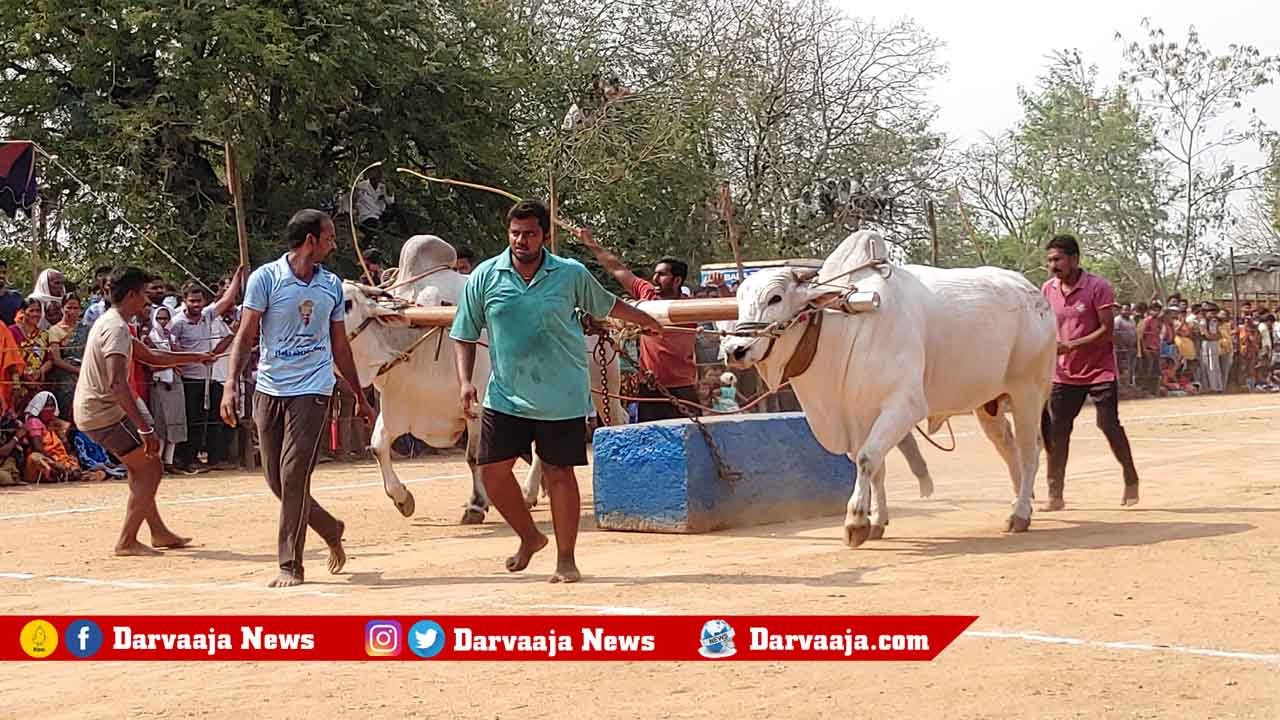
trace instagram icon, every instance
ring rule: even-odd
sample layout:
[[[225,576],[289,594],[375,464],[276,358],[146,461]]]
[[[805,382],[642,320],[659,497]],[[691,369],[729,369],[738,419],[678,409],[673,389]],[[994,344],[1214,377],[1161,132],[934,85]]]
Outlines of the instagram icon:
[[[402,649],[402,629],[400,623],[395,620],[371,620],[366,624],[365,639],[366,654],[371,657],[390,656],[398,656]]]

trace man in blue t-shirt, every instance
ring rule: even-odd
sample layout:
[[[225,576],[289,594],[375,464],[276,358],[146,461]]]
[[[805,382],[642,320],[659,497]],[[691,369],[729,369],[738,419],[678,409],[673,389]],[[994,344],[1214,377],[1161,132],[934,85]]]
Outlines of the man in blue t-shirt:
[[[341,542],[344,525],[310,497],[310,479],[323,438],[334,383],[334,366],[357,399],[359,416],[372,425],[376,415],[362,394],[345,329],[345,308],[340,278],[320,265],[336,248],[334,226],[327,214],[316,210],[301,210],[290,220],[286,232],[290,250],[279,259],[252,272],[247,283],[240,326],[233,343],[228,377],[238,377],[251,348],[258,340],[260,356],[253,409],[263,468],[269,487],[281,501],[278,547],[280,574],[269,586],[289,588],[304,581],[302,558],[308,525],[324,539],[330,550],[329,572],[339,573],[346,559]],[[228,425],[236,426],[236,383],[228,383],[221,404],[221,415]]]

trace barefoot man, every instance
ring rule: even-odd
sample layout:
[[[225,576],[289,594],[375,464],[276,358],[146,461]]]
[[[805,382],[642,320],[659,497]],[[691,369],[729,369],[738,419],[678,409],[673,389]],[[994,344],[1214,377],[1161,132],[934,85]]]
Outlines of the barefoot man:
[[[340,278],[320,264],[335,250],[335,227],[326,213],[310,209],[297,212],[286,226],[289,249],[280,259],[256,269],[248,279],[240,326],[232,346],[228,378],[238,378],[250,349],[260,340],[260,356],[253,409],[264,473],[270,489],[281,501],[278,542],[279,575],[269,586],[286,588],[304,582],[303,553],[308,526],[315,530],[329,547],[328,571],[338,574],[347,560],[341,542],[345,526],[310,497],[311,476],[323,439],[336,368],[358,401],[357,414],[370,424],[376,417],[360,389],[345,329],[345,309]],[[224,391],[220,414],[229,426],[236,426],[236,383],[228,382]]]
[[[545,205],[536,201],[521,201],[508,212],[509,250],[477,266],[469,276],[452,328],[463,405],[468,415],[475,418],[479,400],[472,380],[476,349],[482,330],[487,328],[492,373],[483,405],[482,430],[477,462],[488,498],[520,538],[519,549],[505,563],[510,572],[523,570],[548,541],[535,525],[512,471],[516,458],[530,453],[532,443],[543,463],[558,551],[556,571],[550,582],[576,582],[581,577],[576,565],[575,552],[581,502],[573,467],[587,465],[585,419],[591,405],[584,334],[575,307],[597,318],[609,316],[661,333],[657,320],[608,293],[581,263],[549,253],[543,246],[552,221]]]
[[[130,490],[125,519],[115,550],[115,555],[138,556],[161,554],[153,548],[179,548],[189,544],[190,538],[179,536],[164,525],[155,501],[162,470],[152,419],[144,404],[136,397],[128,382],[131,363],[134,357],[145,364],[158,368],[175,367],[193,362],[202,363],[213,359],[210,353],[175,353],[152,350],[129,333],[129,321],[143,311],[148,303],[145,291],[152,278],[144,271],[135,267],[124,267],[113,272],[109,281],[109,309],[102,313],[89,331],[74,396],[74,417],[79,428],[94,441],[119,458],[127,467]],[[136,538],[144,520],[150,528],[153,547],[147,547]]]

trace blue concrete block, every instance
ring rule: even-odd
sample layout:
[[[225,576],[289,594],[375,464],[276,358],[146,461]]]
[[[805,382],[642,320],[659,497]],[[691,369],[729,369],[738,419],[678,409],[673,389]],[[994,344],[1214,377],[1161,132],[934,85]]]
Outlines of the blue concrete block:
[[[703,420],[731,470],[744,474],[732,487],[716,475],[713,458],[700,431],[687,419],[599,428],[593,440],[593,478],[595,515],[598,526],[604,529],[691,533],[843,514],[854,484],[854,468],[847,456],[828,453],[817,443],[802,412],[721,416]]]

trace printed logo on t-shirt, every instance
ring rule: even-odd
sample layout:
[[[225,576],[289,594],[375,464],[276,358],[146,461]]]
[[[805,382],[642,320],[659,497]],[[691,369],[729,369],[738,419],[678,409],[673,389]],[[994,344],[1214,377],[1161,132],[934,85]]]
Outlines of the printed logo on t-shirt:
[[[315,305],[313,301],[309,299],[304,299],[299,306],[299,310],[304,326],[308,326],[312,317]]]

